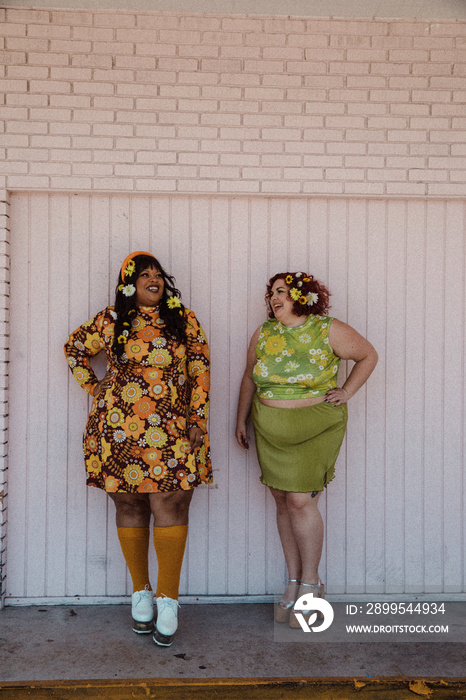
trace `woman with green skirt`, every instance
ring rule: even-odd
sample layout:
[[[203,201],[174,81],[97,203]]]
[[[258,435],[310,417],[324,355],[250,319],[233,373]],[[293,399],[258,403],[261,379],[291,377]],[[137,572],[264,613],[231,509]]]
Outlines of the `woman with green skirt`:
[[[304,272],[278,273],[268,281],[266,298],[270,318],[253,335],[248,349],[247,364],[241,386],[237,414],[236,439],[243,448],[248,449],[247,418],[252,415],[262,483],[269,487],[277,505],[277,524],[289,575],[286,591],[276,607],[275,618],[277,622],[287,622],[293,627],[301,626],[292,610],[296,600],[307,593],[324,598],[324,585],[320,580],[318,570],[322,549],[324,525],[317,505],[322,491],[334,477],[334,467],[346,429],[347,417],[347,402],[364,384],[377,364],[377,354],[372,345],[353,328],[342,322],[326,315],[329,308],[329,292],[323,284]],[[354,361],[354,365],[342,388],[337,388],[337,375],[341,359]]]

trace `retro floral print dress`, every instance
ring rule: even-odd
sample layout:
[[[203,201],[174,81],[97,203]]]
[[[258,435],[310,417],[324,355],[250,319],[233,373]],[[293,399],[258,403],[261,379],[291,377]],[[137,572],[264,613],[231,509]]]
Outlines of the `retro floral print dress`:
[[[187,344],[181,344],[164,333],[164,324],[155,307],[139,307],[126,344],[122,362],[118,362],[112,350],[115,314],[112,307],[107,307],[71,334],[64,348],[71,371],[82,388],[91,393],[98,380],[90,364],[90,358],[104,349],[107,356],[107,369],[113,371],[113,383],[107,390],[94,399],[84,434],[83,443],[88,485],[98,487],[108,492],[149,493],[192,489],[201,483],[210,483],[212,479],[208,436],[206,432],[203,445],[191,452],[188,437],[188,429],[195,424],[205,432],[208,415],[209,370],[209,350],[205,335],[193,312],[185,308]]]

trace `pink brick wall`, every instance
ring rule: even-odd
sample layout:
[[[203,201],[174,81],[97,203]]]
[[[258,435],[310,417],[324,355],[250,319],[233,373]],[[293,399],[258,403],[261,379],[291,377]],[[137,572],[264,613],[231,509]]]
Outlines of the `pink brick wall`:
[[[466,21],[369,21],[129,12],[16,9],[0,9],[0,88],[4,93],[0,108],[0,188],[10,189],[147,192],[167,191],[212,193],[451,196],[466,195]]]

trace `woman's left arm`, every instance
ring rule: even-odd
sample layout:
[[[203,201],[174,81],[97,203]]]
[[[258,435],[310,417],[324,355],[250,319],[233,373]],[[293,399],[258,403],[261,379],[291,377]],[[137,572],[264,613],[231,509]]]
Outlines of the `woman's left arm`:
[[[353,360],[355,363],[343,387],[329,390],[326,395],[326,401],[336,406],[346,403],[365,383],[376,366],[378,359],[378,355],[371,343],[350,326],[334,318],[329,329],[329,343],[334,353],[344,360]]]
[[[186,317],[187,355],[187,368],[190,386],[188,413],[188,432],[191,449],[199,447],[202,443],[206,432],[209,407],[210,373],[210,357],[208,343],[203,330],[193,312],[189,310]]]

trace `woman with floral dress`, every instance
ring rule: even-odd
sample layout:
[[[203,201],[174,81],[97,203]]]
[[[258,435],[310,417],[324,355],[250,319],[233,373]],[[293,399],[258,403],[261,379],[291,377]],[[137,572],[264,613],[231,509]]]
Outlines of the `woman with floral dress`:
[[[277,507],[277,525],[289,575],[286,592],[276,608],[275,620],[289,623],[291,627],[301,627],[292,609],[297,598],[309,593],[324,598],[324,587],[318,572],[323,540],[323,521],[318,508],[320,494],[334,476],[334,467],[346,429],[347,417],[347,402],[366,381],[377,363],[377,354],[372,345],[354,329],[338,320],[325,315],[329,307],[329,293],[325,286],[304,272],[284,272],[271,278],[267,287],[266,299],[270,318],[253,334],[249,347],[246,367],[241,386],[237,414],[236,437],[241,447],[248,449],[247,420],[251,411],[255,434],[257,452],[262,474],[261,481],[270,488]],[[355,361],[354,365],[342,388],[337,388],[337,375],[341,359]]]
[[[110,495],[116,505],[116,522],[120,544],[133,581],[132,612],[133,630],[138,633],[150,633],[153,628],[154,615],[148,565],[151,515],[154,519],[153,540],[158,562],[156,599],[157,617],[153,640],[159,645],[170,646],[178,624],[178,588],[188,529],[188,513],[194,487],[202,483],[210,483],[212,475],[207,431],[209,379],[209,350],[205,335],[194,313],[183,306],[172,276],[168,275],[154,256],[140,250],[126,257],[121,269],[114,306],[107,307],[72,333],[64,347],[71,371],[82,388],[94,397],[83,440],[88,485],[103,489]],[[103,350],[107,357],[107,372],[99,382],[90,364],[90,358]]]

